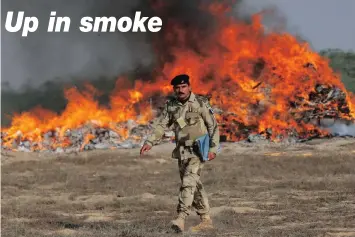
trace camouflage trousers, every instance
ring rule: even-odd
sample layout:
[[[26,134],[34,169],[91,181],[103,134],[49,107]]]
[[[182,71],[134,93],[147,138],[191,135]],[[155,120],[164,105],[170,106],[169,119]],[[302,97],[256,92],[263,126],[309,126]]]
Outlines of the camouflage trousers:
[[[179,168],[181,181],[181,185],[179,194],[178,201],[177,211],[179,215],[188,216],[190,212],[191,207],[193,207],[198,215],[207,214],[209,213],[210,208],[206,191],[205,190],[200,179],[201,174],[201,170],[204,164],[200,160],[200,159],[196,157],[182,160],[179,159]]]

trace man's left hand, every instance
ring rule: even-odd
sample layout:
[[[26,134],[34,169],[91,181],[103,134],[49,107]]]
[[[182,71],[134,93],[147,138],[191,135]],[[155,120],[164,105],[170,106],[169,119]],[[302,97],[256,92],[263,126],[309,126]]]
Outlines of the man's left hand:
[[[208,155],[208,159],[209,161],[213,160],[216,156],[216,154],[212,152],[209,152]]]

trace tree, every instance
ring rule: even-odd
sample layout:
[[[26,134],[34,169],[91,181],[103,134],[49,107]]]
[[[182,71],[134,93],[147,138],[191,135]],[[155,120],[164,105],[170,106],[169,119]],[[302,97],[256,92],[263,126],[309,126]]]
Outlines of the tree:
[[[320,54],[330,60],[329,64],[334,70],[341,73],[343,83],[349,91],[355,92],[355,52],[351,51],[344,51],[340,49],[326,49],[320,51]]]

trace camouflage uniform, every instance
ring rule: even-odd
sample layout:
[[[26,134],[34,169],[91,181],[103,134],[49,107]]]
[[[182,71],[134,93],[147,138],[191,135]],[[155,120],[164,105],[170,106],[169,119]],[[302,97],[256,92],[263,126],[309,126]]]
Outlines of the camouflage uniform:
[[[172,153],[172,158],[178,159],[181,183],[178,201],[177,212],[181,215],[185,216],[189,215],[190,206],[194,207],[199,215],[208,214],[210,209],[206,192],[200,180],[201,170],[204,164],[193,147],[194,140],[199,137],[208,133],[211,139],[209,152],[217,153],[217,148],[219,145],[219,132],[217,123],[207,98],[191,93],[187,102],[183,104],[175,98],[168,100],[162,113],[154,125],[155,130],[151,136],[147,139],[146,143],[152,146],[158,143],[164,134],[165,130],[171,127],[175,133],[176,147]]]

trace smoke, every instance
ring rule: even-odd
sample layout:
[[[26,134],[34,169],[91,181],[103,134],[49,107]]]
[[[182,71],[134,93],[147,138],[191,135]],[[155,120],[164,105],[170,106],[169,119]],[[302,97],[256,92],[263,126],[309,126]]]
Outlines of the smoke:
[[[107,0],[103,1],[91,0],[80,0],[72,1],[68,0],[56,1],[37,0],[33,1],[15,0],[2,0],[2,23],[4,27],[7,11],[25,11],[25,16],[35,16],[40,20],[39,29],[25,38],[21,37],[21,33],[9,33],[2,27],[2,78],[3,90],[9,87],[18,91],[29,87],[38,88],[46,81],[52,81],[61,82],[76,79],[92,80],[101,77],[116,77],[123,73],[136,69],[137,67],[150,68],[157,63],[157,51],[160,60],[167,60],[168,49],[175,43],[170,40],[160,41],[161,37],[178,23],[181,27],[193,29],[199,33],[197,37],[203,38],[213,30],[214,20],[206,11],[202,10],[201,6],[217,2],[210,0],[129,0]],[[83,33],[79,31],[80,19],[84,16],[113,16],[117,17],[128,16],[132,17],[137,10],[142,11],[142,16],[151,16],[156,15],[162,18],[163,22],[162,32],[157,33]],[[71,18],[70,33],[48,33],[47,29],[50,11],[56,11],[58,16],[67,16]],[[262,9],[253,7],[245,1],[239,0],[224,0],[224,2],[233,8],[233,15],[242,20],[249,20],[251,14]],[[277,16],[275,11],[267,15]],[[277,18],[276,22],[286,22]],[[270,17],[266,19],[266,23],[270,22]],[[191,42],[197,41],[193,38]]]
[[[25,89],[28,87],[37,88],[47,81],[69,81],[75,78],[88,80],[100,77],[116,77],[121,74],[139,67],[149,67],[157,61],[154,52],[158,45],[160,53],[164,51],[164,47],[170,47],[169,42],[159,45],[158,41],[170,27],[174,27],[169,23],[178,22],[180,26],[198,28],[200,33],[208,34],[213,25],[213,18],[205,11],[201,10],[201,5],[215,2],[211,0],[174,0],[168,1],[160,0],[107,0],[103,1],[91,0],[81,0],[71,1],[67,0],[55,1],[37,0],[33,1],[15,0],[2,0],[2,23],[4,27],[7,11],[25,11],[25,16],[36,16],[39,20],[39,29],[25,38],[21,37],[21,33],[9,33],[2,27],[2,70],[2,84],[15,90]],[[143,16],[150,16],[157,15],[163,19],[163,27],[162,32],[156,33],[83,33],[78,30],[80,19],[84,16],[113,16],[117,17],[128,16],[133,17],[135,10],[141,10]],[[71,18],[70,32],[48,33],[47,29],[50,11],[56,11],[58,16],[67,16]],[[225,0],[236,9],[235,14],[242,15],[238,9],[242,0],[233,1]],[[17,13],[13,16],[16,20]]]
[[[332,135],[337,136],[351,136],[355,137],[355,124],[353,123],[349,124],[344,122],[338,121],[328,128],[328,129]]]
[[[39,29],[25,38],[21,37],[21,33],[9,33],[2,27],[2,83],[8,84],[11,88],[17,90],[29,85],[35,88],[49,80],[69,80],[73,78],[91,79],[101,76],[111,77],[116,76],[125,71],[134,69],[137,65],[148,66],[154,61],[152,49],[144,33],[83,33],[78,30],[80,19],[84,16],[113,16],[120,17],[133,15],[131,11],[140,1],[136,0],[124,1],[98,1],[94,0],[54,1],[38,0],[34,1],[14,0],[2,0],[2,23],[4,27],[7,11],[24,11],[26,16],[36,16],[39,20]],[[71,18],[71,25],[69,33],[46,33],[50,12],[55,10],[58,16],[67,16]]]

